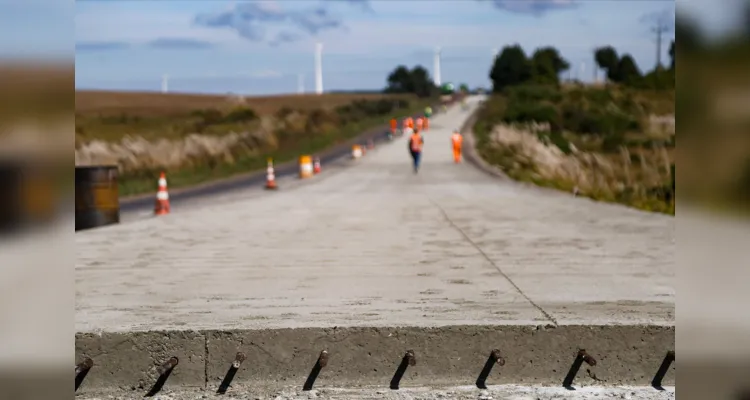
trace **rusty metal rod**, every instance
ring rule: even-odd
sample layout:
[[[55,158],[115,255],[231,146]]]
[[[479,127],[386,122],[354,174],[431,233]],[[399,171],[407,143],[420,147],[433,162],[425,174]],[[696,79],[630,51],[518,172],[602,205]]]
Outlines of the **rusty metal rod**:
[[[74,391],[77,391],[80,386],[94,364],[93,360],[89,357],[85,357],[83,361],[75,366],[75,387]]]
[[[158,393],[162,388],[171,374],[175,367],[179,364],[179,360],[177,356],[173,356],[165,362],[158,368],[159,376],[149,392],[144,397],[152,397]]]
[[[416,361],[415,354],[413,350],[407,350],[400,363],[390,383],[390,389],[395,390],[399,389],[400,382],[405,372],[409,366],[416,366]]]
[[[327,366],[329,357],[327,350],[322,350],[306,381],[303,386],[303,391],[308,391],[312,389],[315,382],[318,376],[322,369]]]
[[[245,353],[237,352],[235,358],[220,385],[217,390],[217,394],[225,394],[229,388],[234,377],[241,365],[246,359]]]
[[[567,374],[563,382],[563,387],[570,389],[572,388],[572,384],[581,366],[585,362],[591,366],[596,366],[596,360],[587,353],[585,349],[580,349],[577,353],[572,365]]]
[[[668,371],[673,361],[675,361],[675,351],[670,349],[667,353],[664,358],[651,383],[652,387],[653,387],[659,390],[664,390],[662,386],[662,381],[664,377]]]
[[[501,366],[505,365],[505,359],[501,355],[499,349],[495,349],[491,351],[491,352],[476,382],[476,386],[481,389],[486,389],[486,380],[491,372],[494,365],[497,364]]]

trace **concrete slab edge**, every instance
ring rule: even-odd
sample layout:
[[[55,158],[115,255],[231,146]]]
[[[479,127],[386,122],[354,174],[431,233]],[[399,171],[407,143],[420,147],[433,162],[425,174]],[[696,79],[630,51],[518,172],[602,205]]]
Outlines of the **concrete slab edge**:
[[[270,388],[304,384],[314,372],[322,351],[327,351],[327,363],[318,372],[315,387],[348,387],[381,386],[387,388],[408,350],[412,350],[417,365],[407,365],[400,386],[466,385],[474,383],[494,350],[498,350],[505,363],[495,365],[486,380],[489,384],[560,385],[582,348],[598,362],[594,367],[583,364],[575,379],[576,384],[609,386],[618,385],[649,385],[668,352],[675,350],[675,326],[622,325],[510,326],[471,326],[376,328],[310,328],[251,330],[163,331],[107,333],[77,333],[76,338],[76,363],[90,357],[93,364],[79,390],[87,393],[122,391],[147,393],[163,373],[162,365],[173,356],[179,360],[165,384],[171,388],[198,388],[215,391],[227,375],[238,352],[246,358],[235,372],[232,384]],[[663,380],[664,385],[674,385],[674,362]]]

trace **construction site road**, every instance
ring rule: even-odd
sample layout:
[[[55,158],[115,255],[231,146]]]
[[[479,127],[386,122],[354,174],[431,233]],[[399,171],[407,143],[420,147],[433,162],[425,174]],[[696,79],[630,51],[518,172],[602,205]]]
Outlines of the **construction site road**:
[[[169,214],[76,233],[76,357],[90,356],[96,365],[83,386],[91,390],[114,387],[136,390],[149,384],[157,365],[179,352],[180,362],[168,384],[202,387],[217,385],[237,351],[247,352],[253,373],[239,374],[236,383],[251,382],[261,385],[286,384],[307,374],[321,349],[329,349],[332,360],[324,386],[373,385],[389,379],[404,350],[413,348],[419,362],[403,385],[434,383],[466,384],[494,346],[509,354],[498,383],[560,383],[578,349],[585,348],[601,361],[596,373],[585,379],[594,384],[647,384],[668,350],[674,350],[675,266],[674,218],[495,179],[466,163],[453,164],[450,133],[461,126],[479,104],[480,98],[470,98],[468,111],[455,107],[434,118],[426,137],[421,171],[413,174],[405,137],[375,148],[360,159],[343,162],[308,180],[279,180],[280,190],[273,192],[251,189],[212,199]]]

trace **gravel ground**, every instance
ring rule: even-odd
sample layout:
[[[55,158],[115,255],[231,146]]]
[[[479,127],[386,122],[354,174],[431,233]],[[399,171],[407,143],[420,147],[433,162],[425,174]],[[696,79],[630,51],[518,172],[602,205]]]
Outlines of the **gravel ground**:
[[[579,400],[596,399],[629,399],[650,400],[675,399],[675,390],[671,386],[660,392],[650,387],[586,387],[570,390],[560,387],[539,387],[504,385],[492,387],[486,390],[480,390],[472,386],[445,389],[411,388],[394,391],[383,389],[339,389],[327,388],[305,392],[297,388],[293,388],[265,393],[253,393],[253,390],[243,390],[239,388],[231,388],[227,394],[219,395],[200,390],[176,392],[167,391],[152,398],[160,400],[183,400],[214,399],[237,400],[297,400],[320,399],[343,400],[431,400],[439,399],[476,400],[549,400],[575,399]],[[77,395],[77,400],[97,400],[142,399],[142,392],[133,394]]]

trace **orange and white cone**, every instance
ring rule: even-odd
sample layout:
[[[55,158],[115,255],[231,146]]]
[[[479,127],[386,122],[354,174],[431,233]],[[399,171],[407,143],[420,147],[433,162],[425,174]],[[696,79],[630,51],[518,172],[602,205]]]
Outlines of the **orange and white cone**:
[[[270,190],[277,189],[277,185],[275,179],[275,175],[272,158],[271,160],[269,157],[267,167],[267,175],[266,184],[265,188]]]
[[[169,214],[170,210],[169,197],[167,187],[167,183],[165,173],[161,172],[158,182],[158,189],[156,197],[154,213],[156,215],[162,215]]]
[[[314,174],[319,174],[321,171],[321,165],[320,160],[317,156],[314,160],[313,166],[313,170]]]

